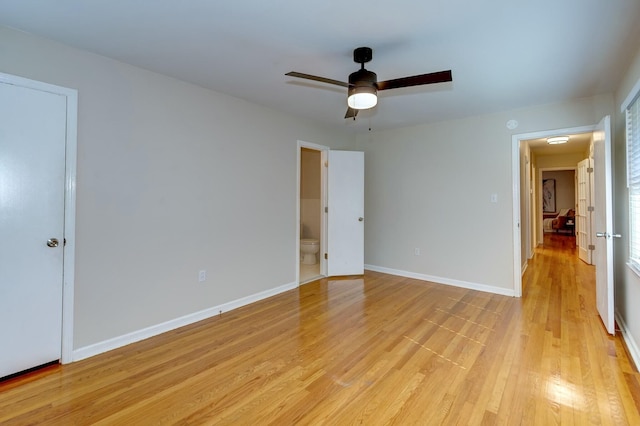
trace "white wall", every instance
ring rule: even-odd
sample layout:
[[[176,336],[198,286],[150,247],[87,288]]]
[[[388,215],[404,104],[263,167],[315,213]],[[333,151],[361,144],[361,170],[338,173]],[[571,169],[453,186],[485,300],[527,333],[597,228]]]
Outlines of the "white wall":
[[[622,238],[614,240],[615,280],[615,299],[616,319],[623,329],[628,346],[634,357],[636,364],[640,365],[640,309],[638,309],[640,298],[640,278],[626,264],[628,259],[629,231],[628,198],[626,183],[626,146],[624,114],[619,112],[622,103],[640,78],[640,48],[636,53],[630,52],[631,61],[628,71],[618,88],[615,101],[617,116],[613,121],[614,133],[614,152],[615,160],[613,169],[615,174],[614,179],[615,190],[614,199],[614,226],[615,232],[621,234]]]
[[[380,132],[372,132],[358,136],[357,147],[365,152],[366,171],[365,198],[367,220],[365,224],[365,263],[372,267],[425,277],[436,281],[475,286],[509,294],[513,294],[513,249],[511,143],[512,134],[516,134],[596,124],[604,115],[612,113],[614,98],[610,95],[578,100],[574,102],[525,108],[501,113]],[[521,126],[511,132],[505,125],[509,119],[517,119]],[[498,194],[498,203],[489,202],[492,193]],[[414,255],[414,248],[421,248],[421,256]]]
[[[587,149],[584,153],[576,153],[553,155],[536,155],[536,164],[539,169],[550,168],[576,168],[578,163],[588,157],[589,153]]]
[[[355,137],[167,77],[0,26],[0,71],[75,89],[79,91],[79,103],[74,348],[80,348],[254,294],[295,282],[296,236],[296,173],[297,139],[343,149],[353,146]],[[198,283],[198,270],[208,270],[208,281]]]

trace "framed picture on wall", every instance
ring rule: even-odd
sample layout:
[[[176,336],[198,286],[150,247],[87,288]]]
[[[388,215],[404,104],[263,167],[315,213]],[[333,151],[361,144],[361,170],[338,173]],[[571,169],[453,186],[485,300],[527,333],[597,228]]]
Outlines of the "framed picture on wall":
[[[556,179],[543,179],[543,212],[556,212],[556,200],[555,187]]]

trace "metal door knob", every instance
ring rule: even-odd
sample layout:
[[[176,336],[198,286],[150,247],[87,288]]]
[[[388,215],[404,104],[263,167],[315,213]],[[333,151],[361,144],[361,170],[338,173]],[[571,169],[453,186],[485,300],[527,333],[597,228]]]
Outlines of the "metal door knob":
[[[621,238],[621,234],[612,234],[606,233],[596,232],[596,237],[604,237],[608,239],[611,238]]]
[[[51,238],[47,240],[47,246],[52,248],[57,247],[58,247],[59,243],[58,239],[54,238]]]
[[[359,217],[359,219],[357,219],[361,222],[365,220],[364,219],[363,217]]]

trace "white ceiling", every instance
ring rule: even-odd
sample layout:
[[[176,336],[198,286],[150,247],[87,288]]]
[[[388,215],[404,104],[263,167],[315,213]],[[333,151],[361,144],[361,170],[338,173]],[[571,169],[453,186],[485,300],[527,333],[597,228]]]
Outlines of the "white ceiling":
[[[548,155],[583,154],[588,151],[592,134],[590,131],[589,133],[569,134],[562,133],[556,136],[569,136],[569,141],[564,144],[550,145],[546,142],[546,138],[534,139],[528,141],[532,152],[539,156]]]
[[[458,0],[365,0],[337,1],[249,0],[227,1],[202,0],[0,0],[0,25],[16,28],[302,117],[357,130],[368,128],[381,129],[445,120],[591,96],[614,91],[640,38],[640,2],[636,0],[502,0],[480,1]],[[382,91],[378,107],[360,113],[357,121],[345,120],[346,94],[343,88],[284,76],[291,70],[343,81],[360,66],[352,61],[352,50],[362,45],[373,48],[373,61],[366,65],[383,80],[449,69],[453,72],[454,83]]]

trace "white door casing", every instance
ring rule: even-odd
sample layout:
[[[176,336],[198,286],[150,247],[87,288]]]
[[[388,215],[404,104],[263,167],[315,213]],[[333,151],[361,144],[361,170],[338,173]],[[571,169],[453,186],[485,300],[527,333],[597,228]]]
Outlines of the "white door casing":
[[[578,163],[577,170],[577,198],[576,223],[576,242],[579,258],[587,264],[592,264],[591,250],[588,248],[591,243],[591,217],[592,215],[588,208],[592,206],[591,199],[591,184],[590,186],[591,177],[590,168],[592,171],[591,159],[588,158]]]
[[[613,239],[616,235],[613,229],[612,167],[611,163],[612,157],[611,142],[610,117],[606,116],[600,121],[593,135],[594,203],[594,219],[596,235],[594,257],[596,272],[596,298],[597,308],[604,325],[609,334],[615,334],[614,308],[613,254]]]
[[[364,273],[364,153],[351,151],[329,151],[328,159],[328,251],[327,272],[328,276],[353,275],[360,275]]]
[[[0,247],[0,339],[3,348],[0,352],[0,377],[8,375],[52,361],[71,362],[72,358],[73,283],[75,223],[75,168],[77,97],[76,91],[0,73],[0,233],[3,237],[3,243]]]

